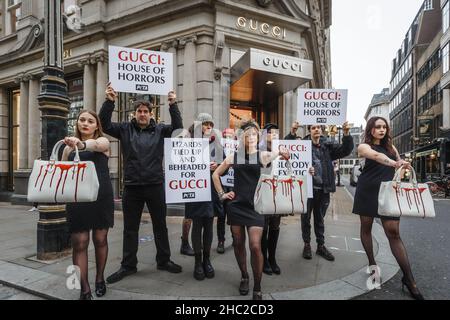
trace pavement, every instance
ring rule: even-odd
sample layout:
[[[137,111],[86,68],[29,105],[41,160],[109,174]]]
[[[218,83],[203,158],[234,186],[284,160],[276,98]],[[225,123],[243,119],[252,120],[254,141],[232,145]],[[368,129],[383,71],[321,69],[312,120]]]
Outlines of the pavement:
[[[283,217],[280,238],[277,251],[277,259],[282,271],[281,275],[263,276],[262,283],[263,298],[267,300],[343,300],[355,298],[369,292],[367,284],[367,259],[359,238],[359,217],[351,214],[352,204],[352,197],[346,188],[338,188],[332,199],[326,218],[326,245],[335,256],[337,261],[329,262],[314,254],[315,246],[313,244],[313,260],[306,260],[301,257],[303,245],[301,237],[299,216]],[[221,255],[214,252],[218,240],[214,237],[211,261],[217,275],[212,279],[197,281],[193,277],[194,258],[179,254],[182,217],[175,216],[167,217],[167,221],[172,254],[171,259],[183,267],[183,272],[179,274],[172,274],[156,269],[155,255],[156,251],[153,239],[151,220],[149,214],[144,214],[141,223],[137,273],[109,286],[106,295],[100,299],[111,300],[232,300],[251,299],[251,295],[240,296],[238,290],[240,275],[231,244],[231,235],[227,229],[226,238],[226,253]],[[68,269],[72,264],[71,256],[54,261],[46,262],[36,260],[36,227],[39,215],[35,212],[28,212],[29,207],[15,206],[0,202],[0,286],[0,299],[17,298],[27,299],[31,295],[38,298],[72,300],[79,299],[79,290],[69,288],[72,275]],[[382,284],[392,278],[400,269],[391,254],[388,243],[381,226],[374,224],[373,233],[376,259],[381,269]],[[123,221],[121,211],[115,211],[115,227],[111,229],[108,237],[109,247],[108,261],[105,272],[105,277],[116,271],[121,262]],[[89,248],[89,278],[93,290],[95,271],[95,257],[92,243]],[[248,268],[251,269],[248,256]]]

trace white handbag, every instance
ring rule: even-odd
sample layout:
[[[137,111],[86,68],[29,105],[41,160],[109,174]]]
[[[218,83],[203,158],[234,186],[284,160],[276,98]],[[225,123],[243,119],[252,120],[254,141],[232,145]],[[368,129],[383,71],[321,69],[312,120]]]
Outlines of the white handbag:
[[[46,161],[42,160],[35,160],[33,168],[28,185],[28,201],[42,203],[60,203],[91,202],[96,201],[98,196],[99,183],[94,163],[91,161],[80,161],[78,148],[75,148],[75,154],[74,161],[58,161],[58,150],[65,143],[61,140],[56,143],[51,153],[50,160]]]
[[[286,160],[286,166],[288,170],[288,176],[278,176],[274,175],[274,166],[272,162],[272,170],[270,175],[266,174],[261,174],[254,196],[254,205],[255,211],[262,215],[285,214],[301,214],[307,212],[307,180],[306,176],[293,176],[290,162]]]
[[[409,178],[409,182],[401,182],[401,173],[402,167],[396,171],[396,172],[392,181],[382,182],[380,188],[378,199],[378,213],[380,216],[393,217],[401,217],[405,216],[409,217],[428,218],[435,218],[435,210],[433,200],[427,184],[418,184],[414,168],[411,169],[411,173]]]

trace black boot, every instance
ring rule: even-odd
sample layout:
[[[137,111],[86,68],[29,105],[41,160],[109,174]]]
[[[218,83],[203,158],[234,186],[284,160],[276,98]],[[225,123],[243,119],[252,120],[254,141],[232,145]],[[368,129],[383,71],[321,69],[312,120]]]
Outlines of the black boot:
[[[183,240],[185,239],[181,238],[182,242],[180,250],[181,255],[194,256],[195,254],[191,246],[190,245],[188,240]]]
[[[194,271],[193,275],[196,280],[204,280],[205,276],[205,275],[202,262],[202,255],[200,254],[195,254],[195,264]]]
[[[206,277],[210,279],[214,277],[215,276],[215,272],[213,266],[211,265],[209,253],[204,253],[203,258],[203,269]]]
[[[277,264],[275,256],[276,255],[276,251],[278,239],[279,237],[280,229],[272,230],[274,229],[269,229],[268,240],[268,260],[272,270],[272,272],[278,275],[281,274],[281,270]]]

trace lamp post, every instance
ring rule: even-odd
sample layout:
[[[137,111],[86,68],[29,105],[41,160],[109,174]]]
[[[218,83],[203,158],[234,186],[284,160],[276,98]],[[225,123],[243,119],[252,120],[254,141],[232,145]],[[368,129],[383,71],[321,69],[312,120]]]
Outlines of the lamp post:
[[[41,80],[41,91],[38,97],[39,108],[41,112],[42,127],[41,138],[41,159],[48,160],[53,147],[57,141],[63,138],[67,135],[67,118],[69,110],[69,99],[67,93],[67,85],[64,79],[63,64],[63,25],[61,7],[61,0],[45,0],[44,5],[44,11],[45,23],[44,30],[45,34],[44,75]],[[65,205],[45,204],[40,204],[39,209],[39,220],[37,224],[37,260],[52,260],[58,258],[67,254],[70,247],[70,238],[67,225]]]

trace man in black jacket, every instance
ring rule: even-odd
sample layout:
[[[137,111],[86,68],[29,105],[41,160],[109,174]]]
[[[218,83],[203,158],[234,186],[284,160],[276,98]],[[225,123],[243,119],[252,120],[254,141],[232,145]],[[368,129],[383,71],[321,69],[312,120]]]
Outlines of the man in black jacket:
[[[317,245],[317,249],[316,253],[329,261],[334,261],[334,256],[327,249],[324,244],[324,233],[325,229],[324,224],[324,218],[330,202],[330,194],[336,191],[334,167],[333,161],[348,156],[352,152],[354,145],[352,136],[349,133],[350,128],[347,122],[343,125],[344,136],[342,144],[338,144],[327,140],[322,134],[322,126],[318,125],[308,126],[310,135],[304,138],[312,141],[312,163],[315,173],[313,177],[313,199],[308,199],[307,206],[307,214],[302,215],[301,219],[302,233],[302,237],[305,244],[303,252],[303,257],[308,260],[312,258],[311,248],[310,244],[311,238],[311,212],[314,216],[314,230],[316,237]]]
[[[135,104],[135,118],[131,122],[113,123],[111,119],[117,95],[109,84],[106,91],[106,99],[99,114],[100,121],[105,133],[120,140],[124,164],[124,188],[122,201],[124,220],[123,243],[123,257],[120,269],[107,278],[107,283],[114,283],[129,275],[137,272],[137,258],[139,229],[143,208],[146,203],[151,214],[155,244],[157,249],[156,260],[158,269],[178,273],[182,271],[181,267],[170,260],[170,250],[166,220],[166,208],[162,162],[164,151],[164,138],[170,138],[173,131],[183,127],[181,115],[177,105],[175,92],[171,91],[168,95],[169,105],[169,110],[172,121],[172,125],[156,124],[152,118],[151,102],[140,101]]]

